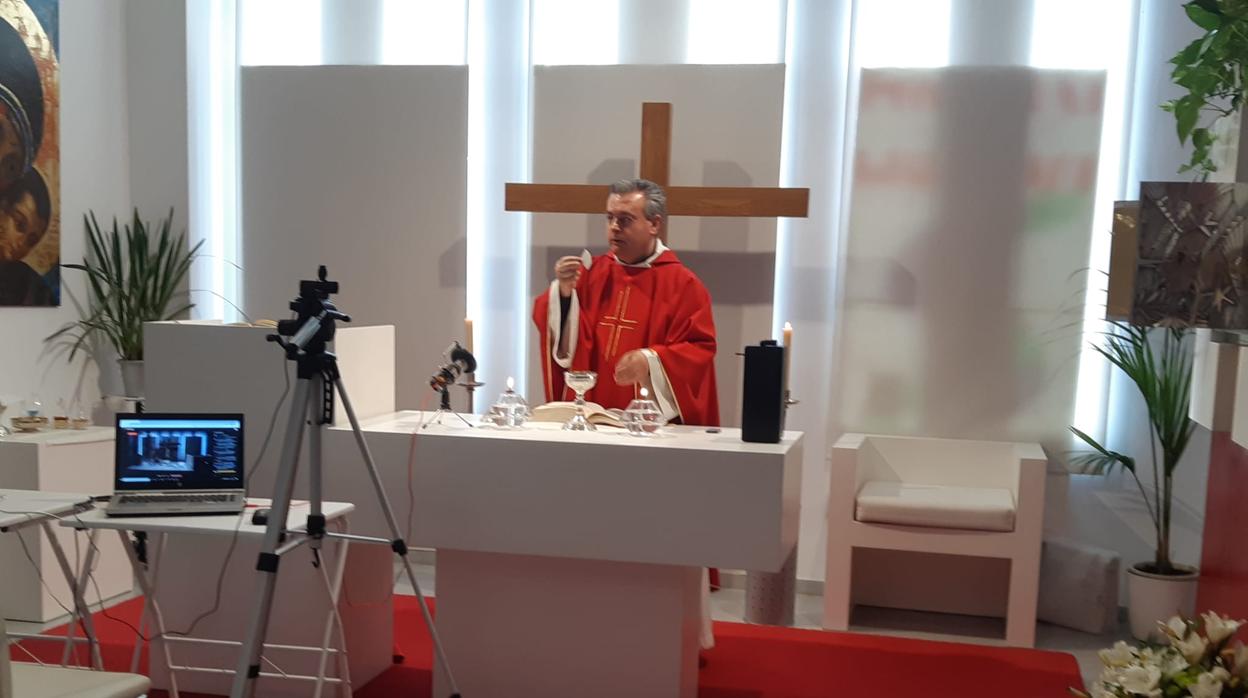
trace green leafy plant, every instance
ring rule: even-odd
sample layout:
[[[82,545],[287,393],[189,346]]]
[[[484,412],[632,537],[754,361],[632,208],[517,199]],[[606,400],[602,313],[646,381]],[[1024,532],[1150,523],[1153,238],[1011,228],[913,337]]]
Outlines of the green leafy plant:
[[[89,309],[85,318],[69,324],[48,337],[49,341],[64,337],[72,340],[71,358],[95,335],[103,335],[123,360],[143,360],[143,325],[147,322],[171,319],[193,307],[192,303],[169,309],[203,241],[187,250],[185,233],[172,234],[173,210],[154,227],[142,220],[136,208],[131,223],[120,230],[115,217],[111,230],[102,230],[93,212],[84,217],[88,246],[87,254],[82,264],[63,264],[67,268],[79,270],[87,274],[90,296]]]
[[[1214,120],[1238,112],[1245,101],[1245,71],[1248,67],[1248,0],[1194,0],[1184,5],[1187,17],[1206,32],[1179,52],[1170,62],[1174,66],[1171,77],[1175,84],[1187,89],[1187,94],[1163,104],[1162,108],[1174,114],[1179,142],[1185,145],[1190,137],[1193,149],[1190,162],[1181,168],[1180,172],[1197,171],[1204,180],[1217,169],[1209,154],[1217,138],[1212,129]],[[1207,114],[1213,114],[1211,119],[1201,120]]]
[[[1139,464],[1135,457],[1110,450],[1079,429],[1071,427],[1072,432],[1093,449],[1071,460],[1087,474],[1107,474],[1119,469],[1127,471],[1134,479],[1144,500],[1156,532],[1155,556],[1152,568],[1143,570],[1159,574],[1176,574],[1170,558],[1170,540],[1174,474],[1196,426],[1187,415],[1190,398],[1192,363],[1190,350],[1185,341],[1187,331],[1182,328],[1166,327],[1153,330],[1115,321],[1113,331],[1106,332],[1104,346],[1093,345],[1094,349],[1125,374],[1137,386],[1147,409],[1150,435],[1151,465],[1154,487],[1151,496],[1140,479]],[[1158,349],[1151,340],[1153,332],[1162,334]]]

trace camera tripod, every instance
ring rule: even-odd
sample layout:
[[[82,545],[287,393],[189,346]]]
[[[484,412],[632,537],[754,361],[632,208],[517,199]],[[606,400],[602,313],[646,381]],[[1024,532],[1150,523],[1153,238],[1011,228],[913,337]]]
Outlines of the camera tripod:
[[[235,673],[230,697],[250,698],[255,692],[281,555],[307,543],[318,554],[324,538],[388,545],[399,557],[418,600],[422,615],[433,641],[435,660],[447,679],[452,698],[458,698],[459,693],[439,637],[407,554],[408,550],[373,459],[345,389],[334,354],[325,347],[333,337],[336,321],[349,322],[350,318],[339,312],[327,298],[338,291],[338,282],[326,281],[326,267],[320,266],[317,281],[301,281],[299,297],[289,305],[298,313],[298,319],[278,322],[278,334],[266,337],[282,346],[289,360],[296,362],[298,378],[290,409],[271,509],[256,567],[260,574],[255,604]],[[321,427],[332,422],[334,393],[339,395],[392,538],[388,539],[328,532],[322,508],[322,474]],[[306,421],[313,425],[309,433],[309,512],[305,534],[285,531]]]

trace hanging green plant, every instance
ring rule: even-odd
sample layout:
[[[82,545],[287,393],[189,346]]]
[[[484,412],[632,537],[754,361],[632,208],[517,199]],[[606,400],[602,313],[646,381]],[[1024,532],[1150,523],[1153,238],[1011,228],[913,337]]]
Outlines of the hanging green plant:
[[[1204,180],[1218,168],[1210,154],[1219,137],[1216,133],[1219,119],[1226,119],[1239,112],[1245,100],[1245,71],[1248,67],[1248,0],[1193,0],[1184,5],[1187,16],[1206,33],[1191,42],[1169,61],[1174,65],[1171,76],[1174,83],[1187,90],[1187,94],[1163,104],[1162,108],[1174,114],[1179,142],[1185,146],[1190,138],[1193,150],[1190,161],[1181,168],[1181,172],[1195,171]]]

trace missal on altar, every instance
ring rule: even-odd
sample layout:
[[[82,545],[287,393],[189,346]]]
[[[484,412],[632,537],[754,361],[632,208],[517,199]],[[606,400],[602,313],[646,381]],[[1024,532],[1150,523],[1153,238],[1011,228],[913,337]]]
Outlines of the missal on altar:
[[[572,418],[576,413],[577,406],[575,402],[567,401],[554,401],[534,407],[529,421],[542,422],[565,422]],[[595,425],[624,428],[623,410],[613,408],[609,410],[596,403],[587,401],[583,405],[587,421]]]

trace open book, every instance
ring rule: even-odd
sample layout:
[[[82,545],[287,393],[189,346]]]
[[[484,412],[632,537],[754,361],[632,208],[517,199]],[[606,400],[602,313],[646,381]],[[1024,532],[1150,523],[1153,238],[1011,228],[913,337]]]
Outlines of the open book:
[[[574,402],[564,401],[555,401],[534,407],[531,412],[530,421],[563,423],[568,421],[576,412],[576,406]],[[589,422],[596,425],[605,425],[624,428],[623,411],[618,409],[607,409],[596,403],[587,401],[584,406],[586,417]]]

